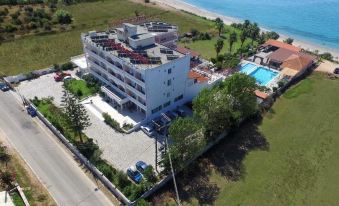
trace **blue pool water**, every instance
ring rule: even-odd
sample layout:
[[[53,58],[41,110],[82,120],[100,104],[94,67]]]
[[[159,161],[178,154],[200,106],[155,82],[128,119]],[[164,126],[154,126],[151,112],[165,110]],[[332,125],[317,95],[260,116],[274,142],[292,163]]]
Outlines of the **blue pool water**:
[[[242,72],[248,75],[249,74],[254,70],[255,67],[256,69],[256,65],[255,64],[247,63],[248,64],[243,65],[240,70]]]
[[[241,66],[240,71],[241,72],[251,76],[255,78],[257,83],[261,85],[262,86],[264,86],[274,78],[278,75],[278,72],[273,71],[264,67],[261,67],[251,63],[247,63],[247,64]]]
[[[274,30],[290,36],[297,39],[304,40],[339,50],[339,0],[254,0],[200,0],[184,0],[185,2],[213,12],[223,15],[229,16],[243,20],[248,19],[256,22],[262,27]]]
[[[253,71],[253,72],[249,75],[255,78],[257,82],[258,83],[262,86],[264,86],[274,78],[278,75],[278,72],[273,71],[263,67],[259,67]]]

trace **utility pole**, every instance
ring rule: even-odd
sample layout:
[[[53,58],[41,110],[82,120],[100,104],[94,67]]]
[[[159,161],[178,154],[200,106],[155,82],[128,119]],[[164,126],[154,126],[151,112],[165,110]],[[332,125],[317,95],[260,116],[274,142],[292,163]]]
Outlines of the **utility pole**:
[[[168,153],[170,164],[172,176],[175,190],[177,202],[178,205],[181,206],[181,204],[178,191],[177,186],[177,185],[176,181],[173,167],[171,157],[169,150]],[[166,147],[168,147],[168,140],[166,135],[165,137],[166,143]]]

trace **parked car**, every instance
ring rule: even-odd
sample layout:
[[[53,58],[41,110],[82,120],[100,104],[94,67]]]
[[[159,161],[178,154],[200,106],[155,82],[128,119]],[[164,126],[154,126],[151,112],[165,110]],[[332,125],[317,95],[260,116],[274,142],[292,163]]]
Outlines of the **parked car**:
[[[136,166],[136,168],[139,172],[143,173],[147,168],[149,165],[148,165],[143,161],[138,161],[135,166]]]
[[[31,117],[35,117],[37,115],[36,111],[32,106],[28,106],[27,108],[26,106],[27,112]]]
[[[65,76],[63,79],[63,81],[66,81],[74,79],[70,76]]]
[[[334,74],[339,74],[339,68],[337,68],[334,70]]]
[[[9,90],[10,89],[6,83],[0,82],[0,89],[4,92]]]
[[[127,169],[127,174],[134,182],[139,183],[141,182],[143,178],[140,172],[137,170],[136,169],[134,166],[132,166]]]
[[[56,72],[55,77],[54,75],[54,80],[58,82],[58,81],[62,81],[66,76],[71,76],[71,74],[64,72]]]
[[[154,134],[154,130],[155,131],[153,126],[149,125],[143,125],[142,124],[141,129],[146,135],[151,136]]]

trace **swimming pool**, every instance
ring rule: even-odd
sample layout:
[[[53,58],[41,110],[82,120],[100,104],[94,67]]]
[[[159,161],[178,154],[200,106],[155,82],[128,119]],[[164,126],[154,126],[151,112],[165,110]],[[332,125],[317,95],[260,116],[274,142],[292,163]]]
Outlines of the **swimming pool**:
[[[240,71],[248,75],[252,72],[254,71],[254,70],[257,66],[257,65],[249,63],[246,64],[241,66],[241,67]]]
[[[262,86],[266,86],[267,82],[268,83],[274,78],[278,75],[278,72],[273,71],[267,68],[259,66],[256,65],[251,63],[248,63],[241,66],[240,71],[255,78],[257,83],[261,85]]]
[[[278,72],[273,71],[263,67],[257,67],[251,74],[250,72],[250,76],[254,77],[258,83],[262,86],[267,86],[265,85],[269,82],[278,75]]]

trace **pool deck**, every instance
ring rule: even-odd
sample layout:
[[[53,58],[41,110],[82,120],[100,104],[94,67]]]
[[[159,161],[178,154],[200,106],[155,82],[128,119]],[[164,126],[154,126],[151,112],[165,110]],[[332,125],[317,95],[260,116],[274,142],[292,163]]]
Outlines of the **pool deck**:
[[[278,86],[277,84],[282,77],[281,72],[275,69],[270,68],[266,66],[261,65],[254,62],[249,61],[245,60],[242,60],[241,62],[241,66],[243,66],[247,64],[251,64],[256,66],[252,69],[243,73],[249,75],[255,71],[258,67],[261,67],[277,73],[279,74],[273,78],[265,84],[266,87],[272,90],[272,91],[268,93],[271,93],[273,91],[273,87],[277,87]]]

